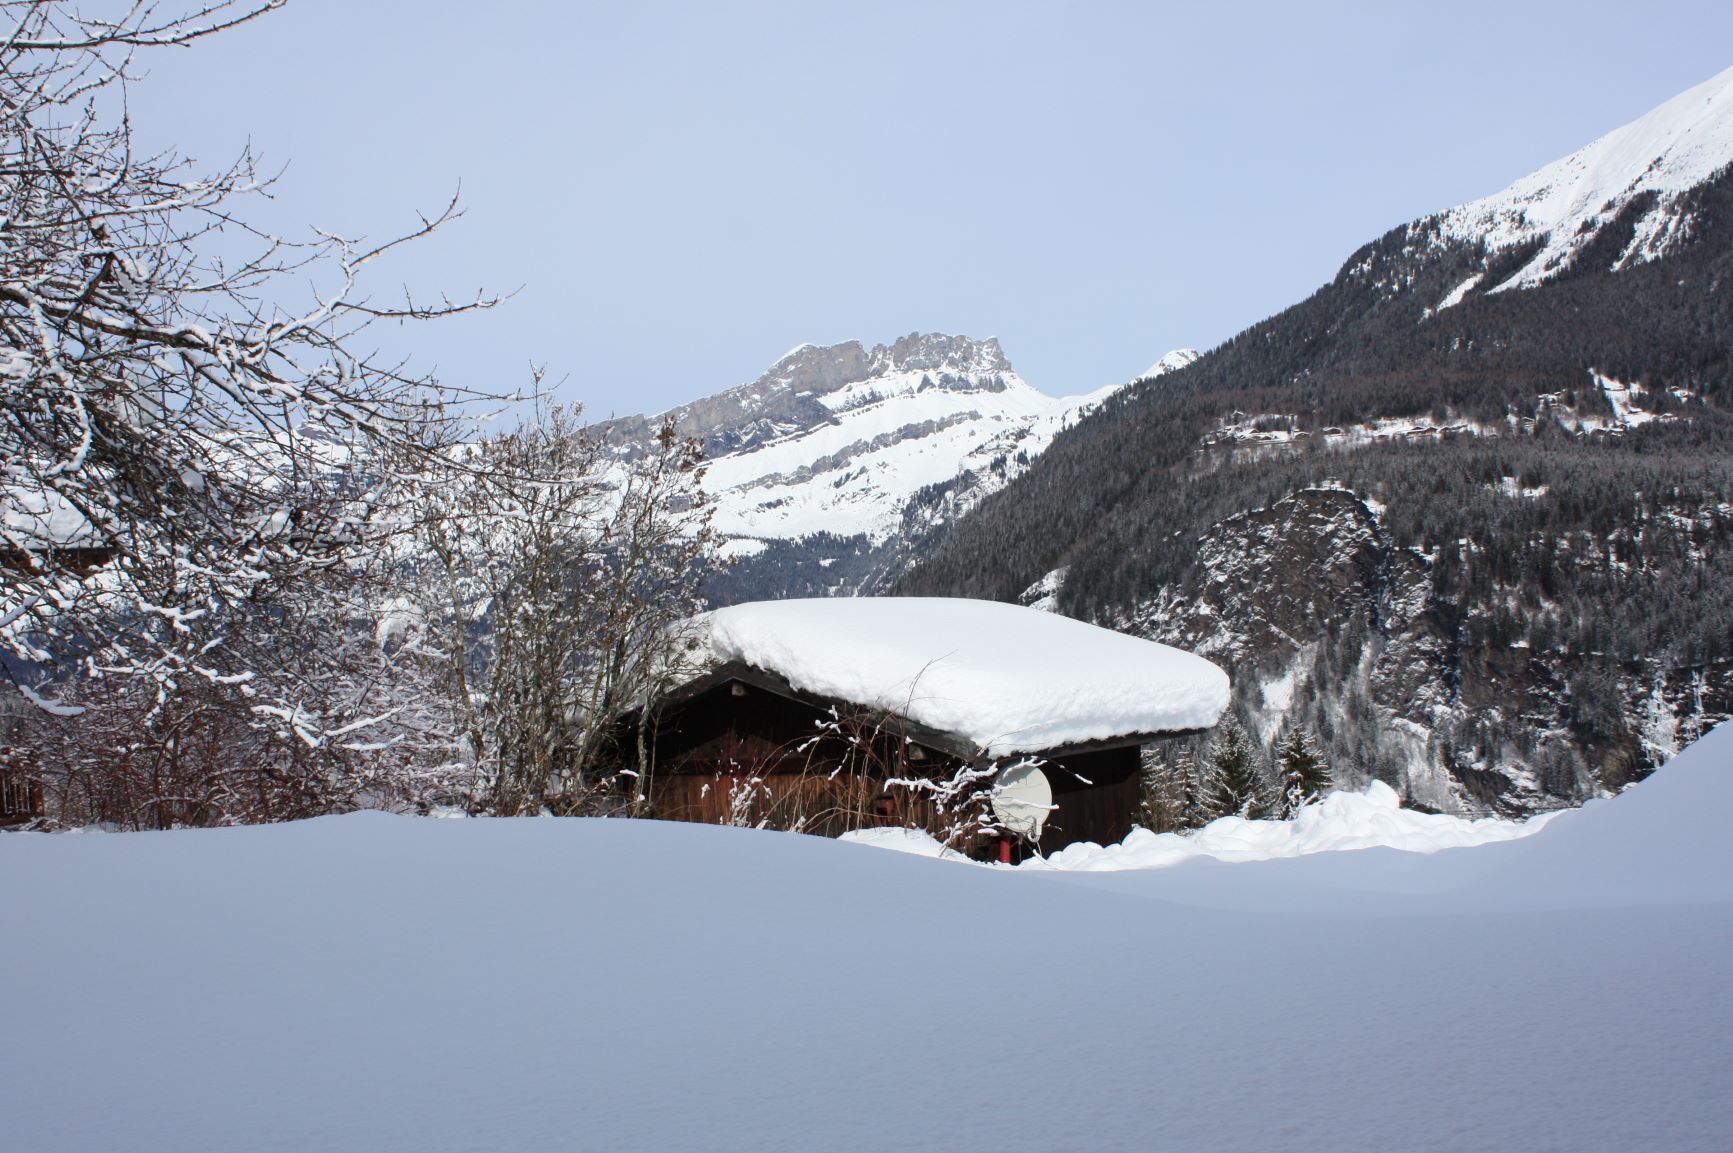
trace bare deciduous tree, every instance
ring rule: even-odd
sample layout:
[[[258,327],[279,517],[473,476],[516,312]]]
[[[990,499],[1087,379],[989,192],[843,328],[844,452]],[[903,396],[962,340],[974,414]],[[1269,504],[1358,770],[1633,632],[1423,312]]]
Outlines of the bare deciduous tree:
[[[452,219],[454,202],[387,243],[363,244],[321,232],[299,242],[250,229],[242,214],[247,198],[266,189],[249,152],[216,171],[202,171],[173,154],[139,155],[127,113],[126,90],[138,54],[191,43],[278,7],[274,1],[255,5],[220,3],[170,14],[141,2],[112,19],[91,18],[59,3],[0,3],[0,453],[0,636],[8,671],[33,698],[53,708],[41,679],[47,663],[81,653],[92,667],[155,681],[159,702],[195,681],[234,688],[253,708],[296,711],[287,684],[272,684],[234,625],[312,574],[327,573],[372,547],[373,511],[390,479],[375,464],[381,449],[419,446],[456,396],[399,365],[357,350],[356,334],[379,320],[425,319],[487,305],[490,301],[376,304],[363,291],[362,275],[379,257]],[[320,717],[322,732],[343,727],[353,718]]]
[[[443,472],[430,476],[411,503],[419,541],[407,563],[417,573],[416,590],[401,610],[412,624],[397,660],[420,669],[427,696],[446,703],[444,726],[476,771],[475,805],[494,812],[585,811],[606,795],[594,771],[605,758],[612,769],[645,763],[643,749],[620,747],[611,723],[622,710],[654,699],[677,675],[683,623],[700,609],[700,563],[710,539],[699,446],[666,424],[654,444],[636,451],[605,443],[580,423],[578,410],[546,405],[518,428],[453,451],[464,459],[463,480],[453,485]]]
[[[630,451],[598,442],[572,410],[545,408],[516,431],[476,441],[455,415],[468,395],[360,349],[357,336],[376,322],[432,319],[492,304],[491,299],[375,302],[362,279],[379,258],[452,220],[455,201],[386,243],[362,243],[321,231],[296,241],[249,227],[245,202],[268,188],[249,153],[211,172],[171,154],[137,154],[125,97],[139,54],[191,43],[269,12],[277,0],[174,10],[142,2],[112,19],[90,18],[68,3],[0,3],[0,550],[0,663],[39,712],[35,744],[55,754],[44,770],[64,818],[133,826],[268,820],[357,805],[454,795],[497,812],[583,808],[604,750],[620,768],[643,751],[608,747],[614,713],[657,695],[679,622],[698,608],[698,563],[709,541],[697,446],[666,427],[657,443]]]

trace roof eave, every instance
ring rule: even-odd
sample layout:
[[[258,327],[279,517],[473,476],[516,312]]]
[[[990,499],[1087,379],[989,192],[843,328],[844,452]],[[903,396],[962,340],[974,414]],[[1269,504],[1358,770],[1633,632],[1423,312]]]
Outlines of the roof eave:
[[[932,728],[890,710],[818,695],[796,688],[783,675],[743,662],[730,660],[672,690],[660,700],[659,707],[682,704],[728,682],[738,681],[823,711],[844,704],[893,719],[905,739],[965,761],[975,760],[987,750],[963,734]],[[1022,756],[1053,759],[1145,744],[1153,741],[1200,735],[1210,730],[1206,728],[1138,731],[1095,740],[1035,748],[1001,746],[991,755],[995,758]]]

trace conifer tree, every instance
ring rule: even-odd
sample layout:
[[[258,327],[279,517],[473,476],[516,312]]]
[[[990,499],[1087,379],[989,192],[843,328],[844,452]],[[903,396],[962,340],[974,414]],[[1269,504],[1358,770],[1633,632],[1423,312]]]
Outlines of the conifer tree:
[[[1281,742],[1276,755],[1282,786],[1279,817],[1285,820],[1293,819],[1302,807],[1318,802],[1332,785],[1331,771],[1324,756],[1304,730],[1296,728]]]
[[[1190,747],[1182,745],[1148,752],[1143,776],[1145,816],[1151,830],[1160,833],[1195,827],[1207,822],[1207,817],[1200,819],[1198,780],[1195,757]]]
[[[1175,776],[1180,804],[1180,829],[1200,828],[1211,819],[1205,810],[1203,794],[1205,783],[1205,774],[1199,770],[1197,751],[1193,745],[1187,744],[1180,749],[1175,758]]]
[[[1272,811],[1271,797],[1258,767],[1255,746],[1236,718],[1230,713],[1218,727],[1211,751],[1207,778],[1202,793],[1202,805],[1208,820],[1231,815],[1252,820],[1267,819]]]

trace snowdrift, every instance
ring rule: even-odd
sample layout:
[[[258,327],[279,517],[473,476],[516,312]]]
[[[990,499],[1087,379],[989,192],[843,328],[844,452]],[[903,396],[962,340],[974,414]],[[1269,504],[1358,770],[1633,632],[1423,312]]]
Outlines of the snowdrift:
[[[976,869],[797,836],[650,822],[525,820],[434,821],[366,814],[271,827],[152,834],[0,837],[0,988],[7,990],[0,1101],[9,1146],[24,1149],[308,1150],[775,1150],[1712,1149],[1733,1131],[1733,1000],[1725,976],[1733,935],[1732,728],[1711,735],[1627,795],[1561,816],[1530,838],[1421,856],[1378,849],[1245,864],[1198,860],[1167,869],[1109,873]]]
[[[1189,833],[1154,833],[1138,827],[1120,844],[1104,846],[1086,842],[1070,845],[1046,858],[1031,858],[1017,867],[1030,870],[1118,871],[1164,868],[1199,859],[1248,862],[1358,849],[1393,849],[1411,853],[1427,853],[1511,840],[1532,835],[1560,813],[1546,813],[1521,822],[1493,818],[1469,819],[1443,814],[1428,814],[1402,808],[1396,791],[1382,782],[1373,781],[1364,792],[1337,791],[1303,810],[1293,821],[1222,818]],[[933,836],[921,830],[874,828],[843,834],[844,841],[973,864],[960,854],[947,851]]]

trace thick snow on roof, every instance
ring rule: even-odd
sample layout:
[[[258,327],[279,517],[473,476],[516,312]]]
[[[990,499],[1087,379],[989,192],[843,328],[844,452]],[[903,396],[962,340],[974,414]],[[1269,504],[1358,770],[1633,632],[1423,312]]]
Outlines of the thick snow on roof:
[[[94,545],[99,541],[94,529],[85,517],[59,494],[51,490],[25,485],[11,485],[0,490],[0,542],[14,547],[33,548],[68,548]]]
[[[704,619],[711,655],[718,663],[738,661],[784,677],[797,689],[870,708],[891,710],[921,725],[962,736],[993,755],[1040,751],[1134,734],[1213,726],[1228,703],[1229,679],[1215,664],[1180,650],[1052,614],[997,602],[944,598],[855,598],[755,602],[715,610]]]

